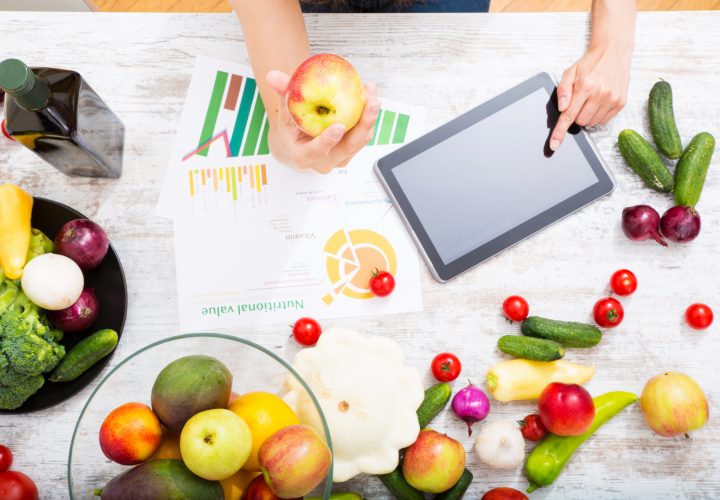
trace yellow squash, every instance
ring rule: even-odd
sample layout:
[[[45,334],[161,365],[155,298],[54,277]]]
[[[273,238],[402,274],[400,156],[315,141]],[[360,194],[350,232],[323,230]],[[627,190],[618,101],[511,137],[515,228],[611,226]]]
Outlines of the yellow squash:
[[[28,253],[31,237],[31,218],[33,202],[33,197],[17,186],[12,184],[0,185],[0,266],[7,277],[14,280],[21,277]]]
[[[568,384],[582,384],[591,379],[596,369],[592,367],[576,364],[561,360],[549,362],[520,359],[514,359],[496,364],[488,372],[486,382],[487,388],[496,400],[501,401],[530,400],[538,399],[545,387],[552,382],[560,382]]]

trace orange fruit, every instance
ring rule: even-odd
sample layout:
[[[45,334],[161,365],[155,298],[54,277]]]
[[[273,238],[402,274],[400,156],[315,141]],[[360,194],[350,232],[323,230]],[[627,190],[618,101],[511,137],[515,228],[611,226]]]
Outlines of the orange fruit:
[[[246,487],[257,474],[258,473],[246,471],[241,469],[233,475],[225,479],[220,481],[224,494],[224,500],[240,500]]]

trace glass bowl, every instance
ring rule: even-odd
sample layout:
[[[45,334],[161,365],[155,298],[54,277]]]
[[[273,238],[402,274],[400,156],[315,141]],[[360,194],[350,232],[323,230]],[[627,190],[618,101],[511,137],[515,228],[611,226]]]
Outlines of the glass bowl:
[[[93,490],[102,487],[115,476],[130,468],[115,463],[106,458],[99,445],[99,430],[105,418],[112,410],[125,403],[134,401],[150,404],[151,390],[157,375],[167,364],[183,356],[200,354],[214,357],[222,361],[233,375],[233,391],[242,394],[252,391],[264,391],[281,395],[287,377],[295,378],[307,392],[317,413],[304,416],[314,422],[302,422],[311,425],[320,421],[327,445],[332,449],[330,433],[319,403],[306,383],[292,367],[274,353],[250,341],[229,335],[205,333],[174,336],[144,347],[121,362],[108,373],[91,394],[81,412],[72,437],[68,461],[68,486],[71,499],[93,499]],[[332,465],[324,483],[317,488],[315,494],[329,497],[332,487]]]

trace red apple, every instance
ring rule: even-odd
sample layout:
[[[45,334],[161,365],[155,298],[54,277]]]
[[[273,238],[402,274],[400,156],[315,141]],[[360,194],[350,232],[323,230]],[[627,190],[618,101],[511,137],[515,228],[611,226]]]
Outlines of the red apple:
[[[669,437],[680,435],[701,428],[708,420],[708,404],[704,393],[694,380],[688,376],[678,372],[667,372],[650,379],[644,387],[640,400],[640,406],[646,421],[653,431],[662,436]]]
[[[332,456],[330,450],[325,442],[314,429],[308,426],[299,424],[285,427],[269,437],[262,445],[259,450],[259,460],[264,479],[276,495],[282,498],[292,498],[304,496],[322,482],[329,472],[332,460]]]
[[[466,455],[462,444],[446,435],[426,428],[420,432],[416,441],[406,451],[402,465],[403,475],[410,485],[421,491],[438,494],[451,488],[460,478],[464,470],[466,461]]]
[[[543,391],[538,401],[538,407],[541,420],[543,424],[551,433],[562,436],[574,436],[582,434],[588,430],[591,425],[595,415],[595,407],[591,396],[588,391],[578,384],[566,384],[555,382],[548,385]]]
[[[115,462],[124,465],[133,465],[138,464],[150,458],[160,446],[163,434],[159,419],[147,405],[133,402],[125,404],[113,410],[105,419],[100,429],[99,438],[101,448],[106,457]]]
[[[513,488],[507,487],[499,487],[488,491],[482,496],[481,500],[528,500],[528,497],[523,493]]]
[[[241,500],[280,500],[280,497],[277,496],[267,484],[263,476],[264,475],[258,475],[250,482],[244,491]],[[293,500],[302,500],[301,496],[300,498],[296,498]]]
[[[331,54],[319,54],[309,58],[296,69],[290,80],[287,92],[287,108],[293,120],[299,128],[312,137],[318,136],[331,125],[337,123],[344,125],[347,131],[357,124],[362,114],[366,100],[365,90],[359,75],[350,63],[341,57]]]

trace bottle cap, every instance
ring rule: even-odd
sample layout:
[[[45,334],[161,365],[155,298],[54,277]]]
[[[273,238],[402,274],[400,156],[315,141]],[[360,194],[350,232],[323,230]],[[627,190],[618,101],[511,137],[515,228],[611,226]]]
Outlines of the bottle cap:
[[[17,59],[6,59],[0,63],[0,88],[4,89],[9,94],[15,96],[23,96],[32,90],[35,85],[35,73],[21,61]]]

